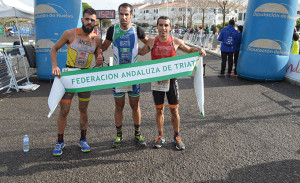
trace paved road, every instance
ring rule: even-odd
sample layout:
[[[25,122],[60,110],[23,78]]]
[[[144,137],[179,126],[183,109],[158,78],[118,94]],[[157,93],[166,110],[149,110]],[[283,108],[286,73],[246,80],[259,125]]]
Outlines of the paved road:
[[[92,149],[90,153],[84,154],[77,148],[77,142],[80,136],[77,107],[78,102],[76,96],[72,106],[65,134],[66,149],[61,157],[53,157],[52,153],[57,137],[56,119],[58,114],[58,109],[50,119],[46,117],[48,113],[47,100],[51,86],[50,82],[40,81],[34,76],[30,80],[42,86],[34,92],[14,92],[0,97],[1,125],[0,140],[0,182],[131,182],[276,182],[300,182],[300,103],[300,95],[299,88],[283,81],[279,82],[259,83],[242,79],[237,77],[225,78],[216,77],[220,67],[220,58],[210,55],[203,59],[206,63],[205,92],[205,117],[201,117],[198,110],[193,89],[193,78],[187,78],[179,79],[180,95],[181,134],[186,147],[186,151],[176,151],[171,143],[173,134],[170,118],[170,112],[166,109],[165,116],[165,134],[168,140],[162,149],[151,149],[157,134],[155,119],[155,113],[149,84],[143,84],[141,98],[142,124],[142,133],[149,147],[145,149],[138,148],[133,141],[134,130],[128,100],[125,108],[123,129],[125,141],[122,148],[117,150],[110,148],[116,132],[113,117],[114,105],[112,93],[110,89],[93,92],[89,108],[89,126],[87,136]],[[28,153],[22,153],[22,139],[25,134],[29,135],[31,145]],[[149,55],[140,58],[149,61]],[[112,51],[106,51],[106,58]]]

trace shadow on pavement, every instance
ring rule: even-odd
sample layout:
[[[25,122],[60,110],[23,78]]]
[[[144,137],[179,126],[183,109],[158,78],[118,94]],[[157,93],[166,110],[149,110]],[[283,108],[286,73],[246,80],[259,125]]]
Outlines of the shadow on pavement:
[[[52,154],[53,148],[39,148],[31,149],[27,154],[20,150],[16,151],[11,151],[0,153],[0,177],[7,176],[14,176],[31,175],[40,172],[55,170],[60,170],[77,168],[82,167],[93,167],[102,164],[116,164],[133,162],[134,160],[117,159],[116,155],[122,154],[126,154],[137,151],[141,150],[145,150],[145,148],[138,148],[134,145],[130,145],[126,144],[122,149],[112,149],[110,146],[104,145],[112,142],[102,142],[100,143],[90,143],[92,148],[90,153],[85,153],[81,152],[78,146],[74,145],[70,146],[66,145],[61,156],[55,158]],[[111,157],[112,158],[107,160],[107,157]]]
[[[280,161],[268,163],[264,163],[233,170],[228,174],[228,178],[227,179],[219,180],[212,180],[204,181],[201,183],[219,183],[228,182],[232,183],[251,182],[299,182],[300,180],[300,160],[287,160],[285,161]]]

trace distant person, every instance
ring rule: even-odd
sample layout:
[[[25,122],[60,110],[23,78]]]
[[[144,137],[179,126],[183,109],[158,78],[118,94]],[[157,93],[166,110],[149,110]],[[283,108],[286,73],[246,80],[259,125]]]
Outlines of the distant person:
[[[235,22],[232,18],[229,22],[229,24],[227,27],[223,28],[218,38],[218,40],[222,42],[221,45],[221,49],[220,47],[221,53],[222,62],[221,65],[221,71],[218,77],[225,77],[225,72],[227,59],[228,61],[228,76],[230,76],[232,71],[233,64],[233,60],[234,48],[235,43],[234,43],[236,35],[239,32],[235,29],[234,28]]]
[[[209,34],[210,30],[208,26],[207,26],[205,30],[205,34]]]
[[[294,54],[299,55],[299,41],[298,43],[299,38],[299,34],[296,32],[293,33],[293,38],[291,46],[291,53]]]
[[[235,42],[234,51],[234,63],[235,67],[234,69],[234,73],[230,75],[236,76],[237,74],[237,66],[239,55],[241,43],[242,37],[243,26],[241,25],[237,27],[238,31],[238,34],[236,34]]]
[[[5,37],[9,36],[8,35],[8,28],[6,24],[4,24],[4,27]]]
[[[211,29],[214,35],[217,34],[218,34],[218,28],[215,23],[213,26],[212,24],[212,29]]]
[[[99,33],[98,27],[97,26],[95,27],[93,33],[94,31],[94,34],[98,35]]]
[[[62,72],[58,66],[57,62],[66,62],[66,68],[75,68],[86,69],[90,67],[93,57],[95,56],[96,67],[102,65],[103,61],[102,51],[101,49],[102,41],[100,37],[96,36],[93,32],[93,30],[96,25],[96,12],[93,8],[88,8],[83,11],[83,15],[81,19],[82,24],[82,28],[76,28],[67,30],[63,33],[61,37],[53,46],[50,52],[52,64],[52,74],[60,78]],[[54,149],[53,154],[55,156],[60,156],[63,152],[64,144],[64,133],[67,122],[67,117],[69,113],[73,96],[75,94],[66,92],[62,98],[60,102],[60,110],[57,122],[58,130],[58,140]],[[90,152],[90,147],[87,142],[86,137],[88,122],[88,105],[90,100],[91,92],[89,91],[87,92],[82,92],[78,93],[79,104],[78,105],[80,117],[79,121],[80,125],[81,136],[78,142],[82,152]],[[57,53],[59,49],[65,45],[66,43],[68,47],[67,52],[67,61],[61,60],[57,60]]]

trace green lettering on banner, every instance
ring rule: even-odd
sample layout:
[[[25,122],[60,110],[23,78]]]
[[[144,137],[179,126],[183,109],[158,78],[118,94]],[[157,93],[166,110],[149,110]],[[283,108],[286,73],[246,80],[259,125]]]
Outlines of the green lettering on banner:
[[[95,76],[91,76],[91,81],[94,82],[95,82]]]
[[[132,75],[132,77],[136,76],[136,71],[131,71]]]
[[[97,75],[96,82],[99,81],[100,81],[100,79],[99,75]]]
[[[110,80],[113,79],[113,75],[111,74],[109,74],[108,77]]]
[[[191,75],[193,71],[195,66],[198,62],[197,57],[200,53],[194,53],[190,54],[178,56],[160,59],[149,62],[141,62],[130,64],[126,64],[109,67],[88,69],[84,70],[67,72],[63,72],[61,79],[64,83],[69,83],[65,85],[67,92],[74,92],[91,91],[99,89],[103,89],[108,88],[125,86],[142,83],[157,81],[178,77],[186,76]],[[87,86],[80,86],[80,84],[83,84]]]
[[[178,64],[177,63],[173,65],[177,66],[176,67],[177,70],[178,68]]]
[[[142,75],[146,75],[144,72],[144,70],[142,70]]]
[[[118,78],[116,79],[118,79],[119,77],[118,73],[114,73],[114,79]]]
[[[86,81],[87,80],[83,77],[81,77],[81,83],[85,83]]]
[[[163,71],[167,71],[168,69],[168,67],[167,66],[163,66]]]
[[[150,74],[151,73],[150,68],[148,69],[146,69],[146,74]]]
[[[183,63],[180,63],[180,69],[183,68],[184,68],[183,65]]]

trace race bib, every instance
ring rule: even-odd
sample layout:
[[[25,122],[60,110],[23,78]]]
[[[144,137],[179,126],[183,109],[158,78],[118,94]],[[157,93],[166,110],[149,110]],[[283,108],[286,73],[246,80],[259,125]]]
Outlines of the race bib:
[[[129,86],[117,87],[116,86],[116,91],[117,93],[124,92],[132,91],[133,89],[132,90],[132,85],[127,85]]]
[[[161,81],[151,82],[151,90],[158,91],[167,92],[169,91],[170,81],[171,80],[165,80]]]
[[[75,67],[84,68],[86,67],[87,62],[89,54],[90,53],[84,52],[79,51],[77,55],[76,61],[75,63]]]
[[[80,68],[62,68],[62,72],[66,72],[70,71],[81,70]]]

